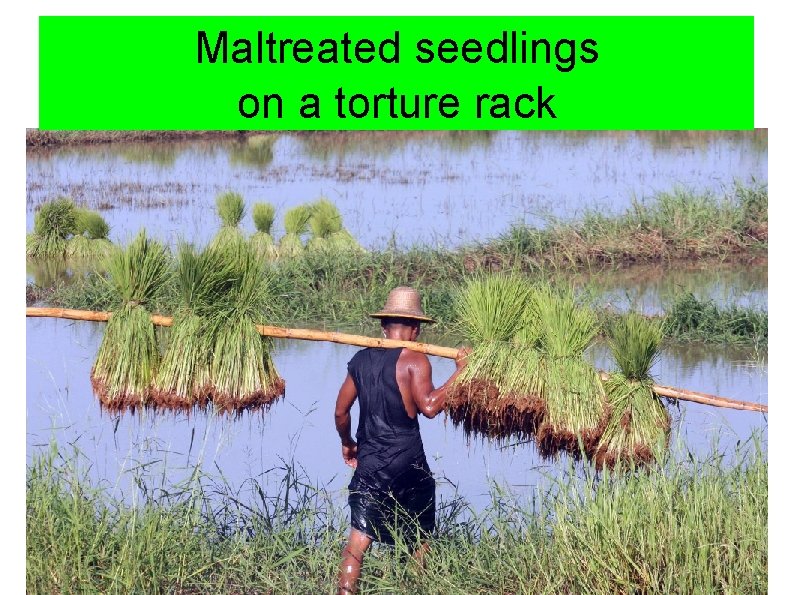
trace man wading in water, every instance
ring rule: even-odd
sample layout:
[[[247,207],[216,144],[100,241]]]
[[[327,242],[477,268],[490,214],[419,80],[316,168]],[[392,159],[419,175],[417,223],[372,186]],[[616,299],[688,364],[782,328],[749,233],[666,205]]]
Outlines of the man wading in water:
[[[454,374],[438,389],[433,388],[431,365],[426,355],[403,348],[368,348],[358,352],[348,363],[348,373],[340,389],[335,408],[335,424],[342,442],[342,455],[345,463],[356,470],[348,487],[352,526],[348,542],[344,549],[338,584],[338,594],[355,593],[364,554],[373,541],[394,544],[392,529],[397,529],[407,541],[415,541],[418,536],[422,542],[415,555],[419,560],[428,547],[425,541],[435,527],[435,484],[426,459],[419,429],[418,412],[432,419],[443,408],[448,388],[464,367],[468,349],[459,350]],[[414,342],[420,331],[420,322],[435,322],[422,312],[418,291],[408,287],[398,287],[390,293],[383,310],[370,316],[381,319],[384,338]],[[352,437],[350,410],[358,398],[360,413],[355,442]]]

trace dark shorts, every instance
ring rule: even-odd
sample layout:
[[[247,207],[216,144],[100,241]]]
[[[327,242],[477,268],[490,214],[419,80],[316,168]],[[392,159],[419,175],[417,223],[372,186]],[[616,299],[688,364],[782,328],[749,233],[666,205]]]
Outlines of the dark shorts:
[[[414,543],[429,538],[435,527],[435,481],[426,466],[400,477],[403,481],[387,487],[357,471],[349,486],[350,494],[348,499],[351,511],[351,526],[364,533],[376,541],[392,545],[397,537],[408,543]]]

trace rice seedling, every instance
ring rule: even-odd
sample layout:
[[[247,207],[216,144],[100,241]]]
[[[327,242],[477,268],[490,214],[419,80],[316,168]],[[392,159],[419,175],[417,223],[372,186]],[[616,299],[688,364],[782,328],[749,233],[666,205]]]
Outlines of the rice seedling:
[[[541,356],[544,373],[543,393],[547,410],[535,436],[540,452],[549,455],[563,449],[576,457],[591,450],[602,435],[607,418],[606,395],[596,370],[583,357],[585,349],[591,344],[598,330],[595,315],[590,309],[578,303],[571,288],[556,289],[546,286],[535,293],[533,304],[537,322],[537,343]]]
[[[108,281],[119,303],[106,327],[91,374],[92,387],[103,406],[113,410],[133,409],[148,405],[150,385],[159,365],[160,355],[154,329],[147,306],[169,274],[169,262],[167,250],[163,245],[146,237],[144,230],[124,249],[116,249],[108,260]]]
[[[34,217],[34,232],[26,240],[26,258],[57,258],[66,256],[67,240],[75,233],[76,225],[76,208],[72,200],[66,197],[60,197],[52,201],[43,204]]]
[[[275,208],[271,203],[254,203],[253,210],[253,219],[257,231],[251,236],[250,241],[251,246],[255,253],[262,258],[269,260],[273,260],[277,257],[278,253],[271,231],[275,216]]]
[[[245,214],[245,204],[243,198],[240,194],[233,192],[226,192],[216,196],[216,204],[218,216],[220,217],[223,226],[232,227],[237,227],[242,220]]]
[[[100,214],[89,209],[75,208],[75,220],[74,235],[66,241],[65,254],[68,258],[89,261],[103,260],[110,256],[113,247],[112,243],[108,240],[109,226]]]
[[[87,209],[76,209],[75,226],[74,235],[83,235],[90,239],[107,239],[110,231],[110,227],[102,216],[98,212]]]
[[[197,407],[204,408],[208,402],[210,379],[211,340],[208,334],[208,320],[211,315],[215,295],[218,290],[218,282],[224,275],[224,264],[220,250],[205,250],[199,254],[190,244],[182,244],[179,249],[174,278],[177,284],[179,299],[162,362],[153,383],[151,399],[156,406],[187,410]]]
[[[245,214],[245,204],[243,198],[240,194],[233,192],[226,192],[216,196],[216,210],[221,222],[221,227],[212,241],[213,244],[223,244],[227,242],[233,242],[242,237],[242,232],[239,226]]]
[[[312,212],[309,223],[313,239],[320,238],[327,238],[332,234],[342,231],[343,228],[341,215],[338,209],[332,202],[325,198],[321,198],[312,204]]]
[[[619,369],[604,384],[610,408],[610,416],[603,434],[594,452],[594,459],[598,467],[608,466],[613,467],[620,461],[631,464],[648,463],[654,460],[654,453],[668,445],[670,426],[670,415],[661,400],[653,393],[652,386],[654,381],[649,372],[659,355],[659,347],[663,336],[660,322],[649,320],[636,312],[632,312],[614,321],[609,329],[609,345]]]
[[[113,249],[113,245],[109,240],[101,238],[97,239],[92,239],[82,235],[76,235],[67,241],[66,246],[65,253],[68,258],[80,260],[100,261],[109,257]]]
[[[309,205],[299,205],[286,211],[284,218],[285,231],[286,231],[279,244],[279,255],[285,257],[293,257],[303,254],[304,246],[301,236],[309,231],[309,223],[313,213],[313,208]]]
[[[348,251],[357,252],[363,252],[362,248],[349,232],[343,227],[342,218],[338,208],[326,198],[322,198],[311,205],[312,213],[309,223],[312,232],[312,236],[306,248],[316,251],[327,251],[331,253],[336,253]]]
[[[533,291],[525,279],[516,275],[494,274],[472,278],[461,291],[456,300],[457,319],[461,334],[474,345],[468,364],[453,386],[447,401],[447,410],[454,423],[463,425],[467,432],[476,431],[492,437],[503,437],[515,433],[527,435],[533,433],[543,406],[536,391],[539,360],[534,344],[526,339],[533,333],[530,309]]]
[[[210,377],[209,392],[214,405],[219,411],[240,413],[244,410],[266,407],[284,394],[285,384],[278,374],[270,356],[272,341],[260,335],[255,326],[271,311],[274,298],[271,278],[246,242],[209,247],[209,251],[218,251],[224,266],[213,271],[213,308],[209,316],[209,329],[207,335],[211,343]]]

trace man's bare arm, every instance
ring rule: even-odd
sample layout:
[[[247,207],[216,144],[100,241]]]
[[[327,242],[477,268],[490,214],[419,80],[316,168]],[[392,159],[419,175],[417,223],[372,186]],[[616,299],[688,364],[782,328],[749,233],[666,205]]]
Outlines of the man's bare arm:
[[[412,394],[418,410],[428,418],[434,418],[444,407],[448,390],[466,364],[466,357],[471,350],[463,348],[458,351],[456,359],[456,370],[444,384],[436,390],[432,385],[432,368],[426,355],[420,353],[412,352],[408,364],[408,368],[411,379]]]
[[[342,453],[345,463],[355,468],[357,464],[357,445],[351,434],[351,418],[350,411],[357,397],[356,387],[352,378],[348,373],[339,391],[335,408],[335,422],[336,428],[342,443]]]

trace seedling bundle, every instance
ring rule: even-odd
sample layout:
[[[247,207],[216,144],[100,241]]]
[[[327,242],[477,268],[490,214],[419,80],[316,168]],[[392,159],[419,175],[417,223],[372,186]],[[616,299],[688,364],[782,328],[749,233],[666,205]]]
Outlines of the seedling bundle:
[[[652,459],[653,446],[664,442],[669,432],[671,418],[652,389],[653,381],[647,373],[657,353],[661,335],[659,328],[638,315],[630,316],[612,329],[610,344],[621,371],[603,383],[598,372],[583,356],[599,331],[595,316],[589,308],[577,302],[572,290],[530,285],[526,279],[516,275],[498,274],[478,277],[468,282],[456,300],[459,323],[465,337],[474,347],[467,367],[454,384],[447,403],[447,410],[454,423],[462,425],[467,432],[477,432],[498,439],[513,437],[535,440],[540,452],[548,456],[561,452],[594,458],[599,465],[614,465],[616,461],[644,462]]]

